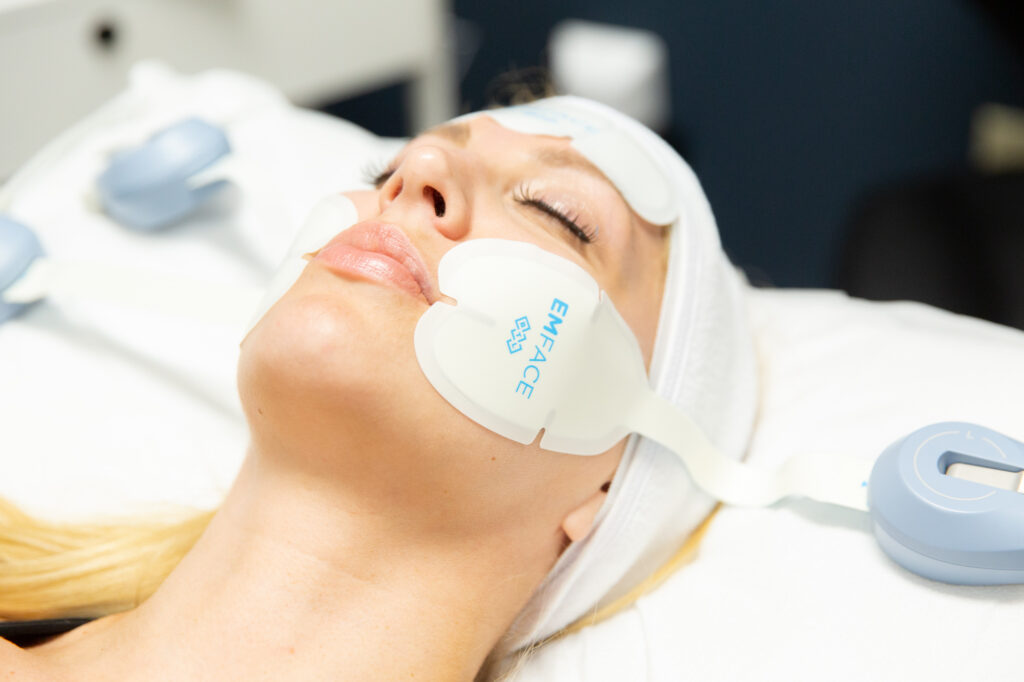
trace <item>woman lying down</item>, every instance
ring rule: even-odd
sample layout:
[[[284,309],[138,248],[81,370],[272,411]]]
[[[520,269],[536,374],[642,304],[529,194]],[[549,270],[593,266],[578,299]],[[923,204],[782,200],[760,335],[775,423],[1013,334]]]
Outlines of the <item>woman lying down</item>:
[[[247,458],[219,510],[165,524],[67,527],[39,523],[5,504],[0,531],[0,621],[86,617],[92,622],[23,648],[0,639],[0,670],[28,680],[492,680],[506,678],[533,648],[620,610],[681,562],[713,508],[713,500],[695,488],[677,457],[643,437],[629,436],[595,457],[564,454],[507,439],[473,421],[439,394],[418,365],[413,332],[428,307],[449,300],[438,284],[438,261],[455,246],[482,238],[527,242],[582,268],[599,283],[636,338],[655,390],[696,421],[723,454],[740,458],[750,434],[755,405],[755,367],[738,278],[722,253],[710,209],[691,170],[660,138],[630,119],[601,105],[574,98],[555,98],[463,117],[414,138],[375,179],[375,189],[333,198],[359,217],[353,226],[341,219],[305,257],[301,273],[242,342],[237,383],[251,435]],[[487,282],[509,292],[524,282]]]

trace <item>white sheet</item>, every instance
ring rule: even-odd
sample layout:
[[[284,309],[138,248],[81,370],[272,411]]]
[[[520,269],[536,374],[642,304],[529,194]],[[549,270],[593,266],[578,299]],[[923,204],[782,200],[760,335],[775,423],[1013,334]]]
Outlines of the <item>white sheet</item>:
[[[901,679],[939,681],[1020,679],[1019,639],[1024,623],[1024,586],[968,587],[941,584],[912,575],[890,561],[876,546],[866,514],[797,501],[766,509],[724,508],[713,522],[695,560],[657,590],[614,619],[576,634],[537,654],[517,680],[647,680],[756,681]],[[762,363],[762,408],[749,460],[756,463],[778,464],[792,453],[837,451],[875,457],[891,442],[927,423],[953,419],[979,422],[1020,440],[1024,434],[1024,333],[912,303],[880,304],[851,299],[835,291],[753,291],[750,308]]]
[[[330,192],[360,184],[366,165],[388,159],[401,142],[378,138],[351,124],[290,106],[276,91],[256,79],[230,72],[210,72],[191,78],[181,77],[153,63],[135,69],[130,89],[95,115],[86,133],[73,135],[53,161],[20,184],[9,214],[35,229],[49,255],[90,259],[185,274],[203,281],[221,281],[262,286],[276,267],[313,202]],[[60,299],[46,301],[0,327],[0,472],[0,493],[36,513],[56,518],[119,514],[149,508],[154,501],[210,507],[226,492],[244,453],[246,432],[235,392],[235,362],[244,329]],[[188,116],[199,116],[225,127],[234,150],[236,187],[187,222],[155,234],[139,234],[126,230],[93,209],[92,184],[112,153]]]
[[[904,679],[941,681],[1020,679],[1016,637],[1024,625],[1024,587],[974,588],[947,586],[917,578],[894,565],[876,547],[864,515],[794,502],[775,509],[725,509],[716,517],[696,561],[619,616],[540,650],[519,674],[519,681]],[[129,106],[99,133],[71,146],[49,173],[17,198],[13,214],[36,227],[50,253],[86,255],[242,282],[261,282],[315,198],[356,181],[365,164],[392,154],[397,142],[377,139],[354,126],[291,108],[255,80],[218,72],[188,80],[152,71],[136,81]],[[229,484],[243,454],[246,434],[233,393],[233,358],[241,330],[54,301],[0,327],[0,494],[42,515],[68,518],[139,511],[157,502],[214,506]],[[872,304],[818,291],[753,291],[750,306],[763,372],[762,406],[750,461],[776,464],[795,452],[837,451],[874,457],[890,442],[925,424],[948,419],[976,421],[1024,440],[1024,334],[913,304]],[[87,189],[109,150],[138,139],[189,112],[224,118],[239,155],[261,170],[247,178],[239,191],[178,230],[135,236],[90,210]]]

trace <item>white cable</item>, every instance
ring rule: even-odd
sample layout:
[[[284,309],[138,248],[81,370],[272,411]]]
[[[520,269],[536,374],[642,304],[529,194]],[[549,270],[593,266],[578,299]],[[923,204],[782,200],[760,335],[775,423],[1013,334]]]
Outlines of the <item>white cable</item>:
[[[261,298],[263,290],[227,284],[203,282],[177,275],[95,262],[58,260],[50,258],[37,258],[21,277],[0,295],[8,303],[30,303],[46,297],[62,297],[87,298],[242,327],[249,322]]]
[[[867,484],[873,464],[873,460],[835,454],[798,455],[790,458],[778,470],[761,469],[726,457],[720,453],[691,419],[655,393],[649,392],[645,401],[633,414],[632,425],[637,432],[655,440],[677,454],[698,486],[725,503],[740,506],[767,506],[789,496],[802,496],[821,501],[867,512]]]

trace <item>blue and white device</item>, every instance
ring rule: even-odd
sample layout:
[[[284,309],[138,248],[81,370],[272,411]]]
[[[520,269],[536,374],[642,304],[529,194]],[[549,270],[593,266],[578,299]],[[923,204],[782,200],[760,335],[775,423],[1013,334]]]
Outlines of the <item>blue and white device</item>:
[[[923,427],[887,448],[874,464],[868,487],[870,509],[876,537],[886,554],[905,567],[923,576],[945,582],[961,584],[995,584],[1024,583],[1024,444],[976,424],[949,422]]]
[[[205,282],[167,273],[159,273],[113,262],[53,258],[46,255],[40,241],[28,226],[0,213],[0,324],[20,314],[36,302],[51,296],[70,299],[102,301],[121,306],[135,307],[228,325],[248,324],[264,293],[259,289],[222,283]]]
[[[0,192],[0,324],[22,312],[31,304],[51,295],[82,299],[96,299],[230,324],[249,322],[264,293],[250,288],[200,282],[114,263],[48,258],[31,227],[4,212],[17,184],[39,171],[40,163],[30,164]],[[105,213],[124,226],[137,231],[155,231],[187,218],[229,185],[231,146],[224,129],[198,118],[186,119],[160,130],[138,146],[118,152],[96,180],[96,192]],[[40,158],[46,160],[46,149]]]
[[[43,248],[34,233],[22,224],[0,213],[0,324],[21,312],[33,299],[21,300],[9,299],[4,292],[24,276],[33,263],[44,256]]]
[[[223,178],[210,179],[207,172],[232,151],[226,133],[219,127],[197,118],[189,118],[159,131],[140,146],[117,153],[97,180],[97,190],[105,212],[124,226],[141,231],[152,231],[182,220],[227,186],[227,180]]]

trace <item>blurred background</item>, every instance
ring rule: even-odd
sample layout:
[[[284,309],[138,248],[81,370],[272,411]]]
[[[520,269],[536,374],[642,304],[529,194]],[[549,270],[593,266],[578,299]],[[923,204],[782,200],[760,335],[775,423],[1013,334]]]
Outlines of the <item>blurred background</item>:
[[[344,117],[382,135],[400,136],[506,96],[509,70],[533,79],[543,67],[560,90],[598,98],[644,120],[673,144],[695,169],[708,194],[730,257],[760,285],[843,288],[856,295],[881,299],[910,298],[1024,328],[1024,10],[1016,0],[927,0],[830,2],[698,0],[676,2],[589,0],[377,0],[373,2],[239,0],[0,0],[0,178],[10,174],[35,148],[122,88],[127,67],[140,57],[157,57],[187,73],[219,65],[249,71],[276,84],[294,101]]]

